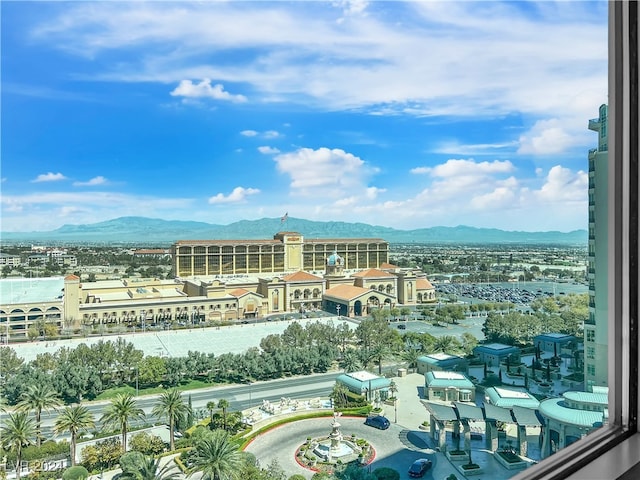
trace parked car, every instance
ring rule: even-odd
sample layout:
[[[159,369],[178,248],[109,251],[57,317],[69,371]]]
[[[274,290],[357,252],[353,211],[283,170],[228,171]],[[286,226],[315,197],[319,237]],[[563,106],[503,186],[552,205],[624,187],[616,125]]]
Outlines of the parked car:
[[[432,464],[431,460],[424,458],[420,458],[412,463],[408,471],[409,476],[416,478],[421,477],[431,468]]]
[[[390,425],[390,421],[386,417],[382,416],[370,416],[365,419],[365,424],[379,429],[384,430],[388,429]]]
[[[404,324],[401,324],[397,325],[398,330],[399,329],[404,329],[402,330],[406,329],[406,325]]]

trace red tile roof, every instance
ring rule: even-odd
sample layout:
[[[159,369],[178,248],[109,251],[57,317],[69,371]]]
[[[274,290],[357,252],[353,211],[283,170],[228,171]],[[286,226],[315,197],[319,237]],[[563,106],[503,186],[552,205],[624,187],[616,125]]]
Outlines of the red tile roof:
[[[311,282],[311,281],[315,282],[322,281],[322,278],[304,271],[300,271],[284,276],[283,280],[290,282],[305,282],[303,281]]]
[[[427,279],[423,278],[418,278],[416,281],[416,288],[419,290],[425,290],[434,289],[433,285]]]
[[[380,266],[381,269],[395,269],[399,268],[399,267],[393,264],[385,262],[386,263],[382,263]]]
[[[232,290],[234,291],[229,292],[230,295],[236,297],[240,297],[250,293],[253,293],[243,288],[239,288],[237,289]]]
[[[366,270],[356,273],[352,275],[353,277],[372,278],[392,278],[395,276],[385,271],[374,268]]]
[[[365,294],[373,292],[372,290],[355,286],[345,284],[336,286],[325,291],[325,295],[334,297],[346,300],[351,300]]]

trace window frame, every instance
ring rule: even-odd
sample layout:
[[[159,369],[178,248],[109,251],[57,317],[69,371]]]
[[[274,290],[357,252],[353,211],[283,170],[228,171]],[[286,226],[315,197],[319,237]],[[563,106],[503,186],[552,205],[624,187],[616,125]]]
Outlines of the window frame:
[[[608,348],[609,388],[608,423],[601,428],[593,431],[582,440],[566,447],[552,456],[513,477],[514,480],[535,479],[574,479],[627,477],[640,464],[640,452],[637,447],[640,441],[637,418],[639,403],[638,390],[639,386],[638,299],[638,238],[639,234],[638,207],[638,155],[639,149],[638,68],[638,1],[617,1],[611,0],[608,7],[609,88],[608,213],[608,235],[609,313],[608,345],[615,348]]]

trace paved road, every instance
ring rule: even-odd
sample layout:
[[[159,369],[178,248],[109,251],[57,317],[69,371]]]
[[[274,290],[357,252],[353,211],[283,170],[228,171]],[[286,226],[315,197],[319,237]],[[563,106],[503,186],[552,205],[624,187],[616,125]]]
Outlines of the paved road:
[[[181,396],[186,400],[190,394],[194,410],[205,409],[208,402],[225,398],[230,402],[230,410],[241,411],[262,404],[263,399],[273,403],[284,397],[299,399],[322,397],[328,397],[332,390],[335,383],[335,378],[342,372],[331,372],[331,373],[282,379],[266,382],[258,382],[250,384],[215,387],[184,392]],[[53,437],[52,428],[58,414],[54,412],[43,412],[42,417],[43,435],[47,438]],[[158,395],[138,397],[138,405],[149,416],[157,401]],[[94,415],[97,420],[104,412],[109,402],[104,400],[99,402],[89,402],[85,404]]]

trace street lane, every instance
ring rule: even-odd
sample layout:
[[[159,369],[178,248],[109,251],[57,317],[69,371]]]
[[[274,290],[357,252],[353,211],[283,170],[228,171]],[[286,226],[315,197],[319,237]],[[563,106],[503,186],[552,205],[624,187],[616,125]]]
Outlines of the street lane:
[[[190,394],[193,410],[205,409],[208,402],[213,401],[217,404],[218,399],[224,398],[228,400],[232,411],[244,410],[254,406],[261,405],[264,399],[270,402],[277,402],[283,397],[298,399],[321,397],[327,398],[332,391],[336,377],[343,372],[333,372],[317,375],[294,377],[263,382],[239,385],[227,385],[183,392],[182,396],[186,403]],[[42,431],[45,438],[53,438],[53,427],[58,414],[54,412],[42,412]],[[110,401],[85,402],[84,404],[94,416],[98,431],[101,426],[99,421]],[[159,395],[142,396],[137,398],[138,406],[149,416],[158,399]],[[147,417],[146,424],[155,421],[155,417]],[[132,425],[140,425],[146,422],[137,422]],[[54,438],[66,438],[62,435]],[[2,418],[5,418],[6,414],[2,414]]]

